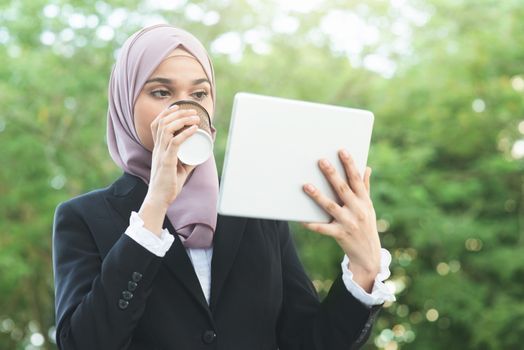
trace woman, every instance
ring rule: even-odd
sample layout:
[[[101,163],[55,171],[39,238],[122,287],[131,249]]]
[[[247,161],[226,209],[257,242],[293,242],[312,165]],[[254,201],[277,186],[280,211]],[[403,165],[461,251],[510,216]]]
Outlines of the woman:
[[[188,99],[196,101],[214,116],[216,95],[213,68],[206,50],[198,40],[188,32],[162,24],[144,28],[133,35],[124,43],[112,72],[109,85],[108,144],[111,157],[124,172],[111,186],[84,194],[60,204],[56,209],[53,230],[53,259],[55,280],[57,343],[61,349],[293,349],[346,349],[362,345],[369,335],[372,322],[384,301],[395,299],[382,282],[389,274],[390,254],[381,248],[376,228],[375,215],[369,195],[369,167],[363,182],[350,159],[341,157],[349,175],[350,184],[329,167],[321,167],[347,205],[334,207],[319,191],[307,192],[335,218],[331,224],[303,224],[308,228],[335,238],[346,254],[341,265],[342,269],[324,300],[320,301],[297,256],[287,222],[217,215],[216,206],[219,184],[214,156],[199,166],[189,166],[177,160],[177,152],[182,142],[195,132],[195,128],[180,129],[198,123],[194,111],[168,107],[174,102]]]

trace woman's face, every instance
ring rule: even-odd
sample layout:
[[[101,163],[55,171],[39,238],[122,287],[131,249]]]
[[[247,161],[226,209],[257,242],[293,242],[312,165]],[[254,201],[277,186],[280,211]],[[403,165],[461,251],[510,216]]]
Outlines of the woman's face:
[[[172,51],[169,56],[165,58],[148,79],[144,85],[134,105],[134,122],[137,133],[143,146],[151,152],[154,146],[153,137],[151,130],[151,123],[157,116],[161,112],[174,102],[181,100],[192,100],[205,107],[213,121],[214,111],[214,107],[211,95],[211,85],[202,67],[195,57],[185,50],[179,47]]]

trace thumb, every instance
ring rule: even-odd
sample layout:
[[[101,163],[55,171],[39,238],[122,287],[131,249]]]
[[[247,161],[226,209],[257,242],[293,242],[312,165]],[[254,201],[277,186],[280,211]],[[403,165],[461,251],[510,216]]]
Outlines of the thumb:
[[[370,178],[372,170],[370,167],[366,167],[366,170],[364,179],[364,183],[369,196],[370,196]]]

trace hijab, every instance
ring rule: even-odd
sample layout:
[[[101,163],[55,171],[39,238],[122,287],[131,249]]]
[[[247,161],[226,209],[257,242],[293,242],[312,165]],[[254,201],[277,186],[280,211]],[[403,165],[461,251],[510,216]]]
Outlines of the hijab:
[[[107,140],[110,155],[115,163],[126,172],[137,176],[149,186],[153,153],[143,146],[135,129],[133,112],[135,102],[146,81],[162,61],[176,48],[181,46],[192,55],[201,65],[211,85],[211,96],[215,107],[216,92],[213,65],[207,51],[198,39],[188,32],[167,24],[157,24],[137,31],[127,39],[121,48],[111,73],[108,90]],[[218,175],[214,154],[207,161],[195,167],[187,179],[176,199],[168,208],[166,215],[186,248],[210,248],[212,244],[217,221]],[[211,125],[213,142],[216,137],[216,129]]]

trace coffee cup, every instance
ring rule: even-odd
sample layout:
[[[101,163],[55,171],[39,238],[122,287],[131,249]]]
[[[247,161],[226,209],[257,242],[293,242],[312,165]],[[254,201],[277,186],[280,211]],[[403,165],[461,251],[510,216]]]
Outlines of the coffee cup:
[[[170,105],[169,108],[171,108],[178,104],[180,109],[194,109],[200,120],[196,127],[198,127],[197,131],[183,142],[180,146],[178,153],[178,159],[188,165],[198,165],[204,163],[213,154],[213,141],[211,129],[212,127],[210,116],[204,107],[197,103],[191,100],[180,100]],[[185,126],[173,134],[175,136],[191,126]]]

